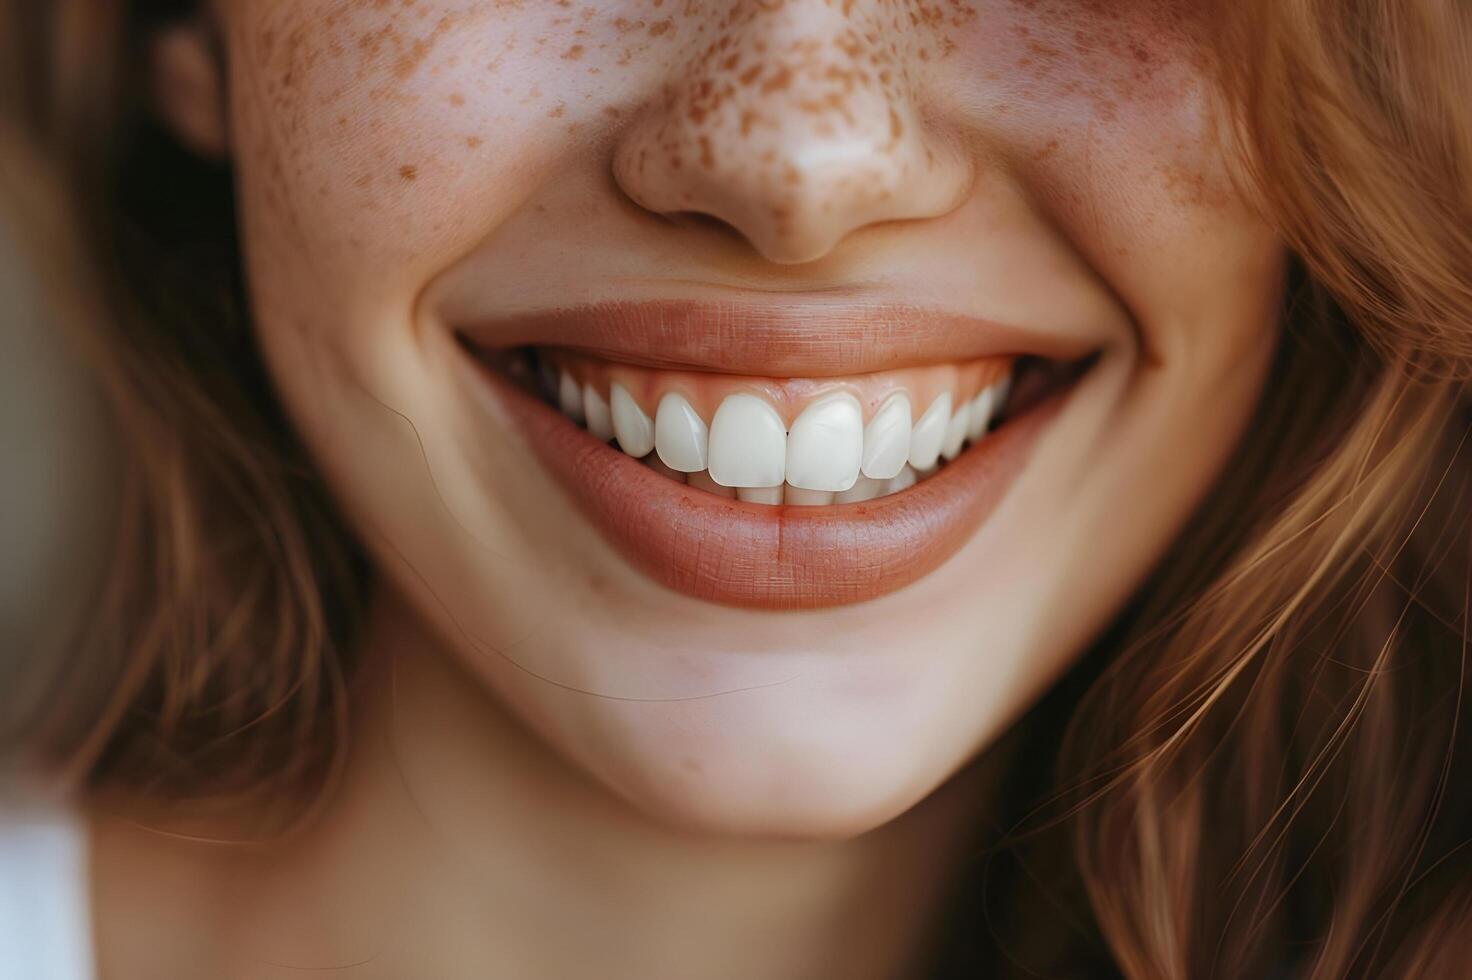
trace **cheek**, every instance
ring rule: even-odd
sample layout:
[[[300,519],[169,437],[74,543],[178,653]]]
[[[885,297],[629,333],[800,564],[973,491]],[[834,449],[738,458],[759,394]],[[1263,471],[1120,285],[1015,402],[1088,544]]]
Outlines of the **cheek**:
[[[1262,299],[1275,288],[1282,255],[1278,242],[1245,192],[1239,157],[1226,126],[1226,108],[1218,94],[1205,14],[1199,3],[1169,0],[1086,2],[1082,0],[1017,0],[993,5],[998,17],[967,29],[951,96],[967,116],[986,122],[978,131],[984,152],[1001,159],[1006,176],[1024,186],[1034,202],[1135,318],[1148,355],[1187,342],[1185,334],[1206,332],[1239,344],[1263,340]]]
[[[1081,0],[1037,0],[999,4],[1001,16],[967,32],[963,71],[953,76],[953,96],[970,116],[985,121],[983,136],[1007,153],[1013,174],[1044,194],[1047,204],[1079,210],[1097,206],[1094,198],[1133,197],[1139,209],[1122,225],[1095,221],[1101,231],[1130,230],[1179,212],[1231,207],[1238,194],[1227,174],[1224,148],[1216,131],[1212,54],[1202,38],[1203,23],[1183,12],[1183,6],[1161,2],[1086,3]]]
[[[622,113],[631,93],[645,90],[680,31],[650,16],[662,2],[638,0],[578,9],[554,3],[306,0],[297,4],[259,1],[236,8],[229,20],[234,130],[247,237],[256,241],[257,277],[295,282],[326,300],[400,304],[411,290],[497,225],[545,179],[557,160],[582,155],[569,150],[594,144]]]

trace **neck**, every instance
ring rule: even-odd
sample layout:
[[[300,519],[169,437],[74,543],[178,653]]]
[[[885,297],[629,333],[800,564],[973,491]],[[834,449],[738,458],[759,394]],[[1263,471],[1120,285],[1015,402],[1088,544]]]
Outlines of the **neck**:
[[[319,966],[372,958],[423,977],[481,975],[642,977],[658,975],[900,977],[919,957],[981,810],[994,765],[973,766],[909,811],[870,833],[838,841],[731,839],[661,824],[611,793],[559,757],[513,719],[396,598],[380,593],[369,627],[355,698],[352,746],[333,800],[310,830],[280,848],[232,850],[224,863],[231,885],[229,943],[271,961]]]

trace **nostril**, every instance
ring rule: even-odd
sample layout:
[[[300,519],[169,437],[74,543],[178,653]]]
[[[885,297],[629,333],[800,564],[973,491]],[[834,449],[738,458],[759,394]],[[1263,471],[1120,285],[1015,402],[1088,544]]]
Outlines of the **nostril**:
[[[694,230],[710,232],[722,237],[729,237],[738,241],[746,241],[746,236],[731,222],[706,212],[693,210],[671,211],[664,216],[670,221],[678,226]]]
[[[973,162],[947,118],[926,112],[926,91],[904,73],[906,44],[853,32],[858,9],[808,0],[774,4],[752,12],[724,38],[726,42],[675,66],[661,99],[650,99],[622,131],[611,162],[615,181],[628,199],[684,228],[738,235],[766,259],[786,265],[816,260],[865,226],[944,216],[960,204],[971,182]],[[869,72],[877,58],[888,62],[895,79],[878,79]]]

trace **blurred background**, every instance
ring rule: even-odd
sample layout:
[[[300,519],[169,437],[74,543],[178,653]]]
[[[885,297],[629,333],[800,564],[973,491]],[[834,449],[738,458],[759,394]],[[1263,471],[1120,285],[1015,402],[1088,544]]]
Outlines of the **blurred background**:
[[[23,168],[13,160],[0,160],[0,674],[0,728],[34,703],[40,692],[23,682],[41,672],[26,670],[42,658],[60,658],[66,633],[86,614],[86,593],[108,548],[108,503],[117,496],[117,484],[103,404],[63,326],[67,315],[66,272],[60,267],[42,269],[26,245],[33,230],[45,226],[44,190],[24,178]]]

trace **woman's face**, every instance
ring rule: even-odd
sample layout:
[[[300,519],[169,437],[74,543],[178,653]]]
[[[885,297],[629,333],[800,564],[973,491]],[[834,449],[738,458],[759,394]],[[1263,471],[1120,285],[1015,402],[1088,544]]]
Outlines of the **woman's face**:
[[[1182,528],[1244,430],[1273,352],[1281,247],[1233,187],[1234,164],[1212,119],[1209,64],[1192,4],[1162,0],[233,0],[217,4],[228,51],[228,123],[255,316],[264,353],[287,409],[379,568],[495,697],[570,760],[643,809],[673,822],[730,832],[836,837],[871,829],[917,802],[994,739],[1082,652]]]

